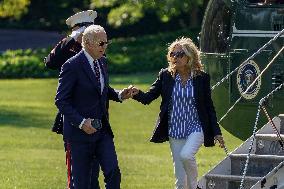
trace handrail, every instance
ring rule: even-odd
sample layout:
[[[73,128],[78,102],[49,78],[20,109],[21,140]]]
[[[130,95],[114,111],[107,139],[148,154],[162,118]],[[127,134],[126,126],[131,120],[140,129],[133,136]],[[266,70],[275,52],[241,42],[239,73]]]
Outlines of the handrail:
[[[275,124],[271,118],[271,117],[268,113],[264,105],[261,105],[261,107],[267,118],[271,125],[279,140],[278,141],[283,152],[284,148],[284,144],[283,146],[284,142],[283,139],[280,134],[280,133],[277,129]]]
[[[259,118],[259,115],[261,107],[265,101],[266,100],[276,92],[281,89],[284,85],[284,83],[283,83],[277,87],[265,96],[260,100],[259,99],[259,104],[258,108],[255,122],[253,132],[252,137],[250,142],[249,151],[247,155],[247,157],[244,169],[241,182],[240,187],[239,189],[243,189],[244,185],[244,180],[247,172],[249,161],[250,156],[251,154],[253,143],[255,139],[257,127],[258,122]]]

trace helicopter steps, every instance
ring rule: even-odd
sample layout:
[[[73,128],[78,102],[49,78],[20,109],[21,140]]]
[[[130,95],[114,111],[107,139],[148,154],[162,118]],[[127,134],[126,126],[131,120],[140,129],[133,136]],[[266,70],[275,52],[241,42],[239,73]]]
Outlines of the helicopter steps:
[[[282,151],[278,138],[270,124],[269,122],[257,131],[250,156],[246,176],[244,180],[243,189],[284,189],[284,151]],[[239,189],[242,178],[244,167],[247,157],[249,147],[251,142],[252,136],[242,144],[210,171],[201,177],[201,178],[198,182],[198,186],[203,189]],[[280,114],[280,116],[274,117],[273,121],[283,140],[284,138],[284,114]]]

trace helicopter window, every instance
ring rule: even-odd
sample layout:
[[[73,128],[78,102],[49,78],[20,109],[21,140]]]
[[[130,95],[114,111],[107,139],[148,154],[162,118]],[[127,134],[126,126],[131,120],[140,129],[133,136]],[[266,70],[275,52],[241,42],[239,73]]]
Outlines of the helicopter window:
[[[200,47],[201,51],[211,53],[224,53],[228,50],[229,44],[229,40],[231,24],[231,12],[229,8],[224,2],[225,1],[213,1],[213,2],[210,7],[208,7],[205,13],[205,15],[202,27],[200,39]]]

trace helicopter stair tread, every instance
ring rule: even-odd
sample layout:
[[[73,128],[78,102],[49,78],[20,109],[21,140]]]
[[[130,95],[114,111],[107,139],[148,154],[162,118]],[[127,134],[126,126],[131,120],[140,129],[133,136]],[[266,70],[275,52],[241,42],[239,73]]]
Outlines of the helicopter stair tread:
[[[269,173],[264,177],[257,182],[256,184],[251,187],[251,189],[256,189],[263,188],[267,189],[264,187],[267,186],[269,187],[269,189],[277,188],[278,189],[284,189],[284,183],[280,181],[280,182],[277,180],[283,180],[284,171],[283,166],[284,168],[284,162],[282,162]]]
[[[284,160],[284,156],[270,155],[266,155],[252,154],[251,153],[249,162],[246,176],[255,176],[257,177],[266,175],[268,173],[275,167]],[[230,155],[231,163],[231,174],[234,175],[242,175],[244,166],[247,158],[247,154],[232,154]]]
[[[211,178],[219,179],[225,179],[229,181],[241,181],[242,177],[241,175],[230,175],[214,174],[208,174],[204,177],[209,178],[213,179]],[[251,181],[257,181],[261,179],[262,177],[246,176],[245,179],[246,181],[250,180]]]
[[[278,136],[275,134],[256,134],[256,139],[271,140],[279,140]],[[283,140],[284,138],[284,134],[280,134],[280,136]]]
[[[205,176],[207,180],[207,185],[209,189],[237,189],[242,179],[242,176],[240,175],[231,175],[213,174],[209,174]],[[245,189],[249,189],[251,187],[261,179],[263,178],[261,177],[257,177],[247,176],[244,181],[245,185]],[[202,187],[201,187],[202,189],[204,188]]]
[[[284,152],[281,147],[280,142],[280,137],[275,134],[257,134],[256,137],[256,154],[271,155],[280,155],[284,156]],[[280,134],[281,140],[284,141],[284,134]]]
[[[251,154],[250,156],[250,160],[277,160],[282,161],[284,160],[284,156],[274,155],[265,155],[255,154]],[[233,158],[236,159],[245,159],[247,158],[247,154],[230,154],[229,156],[232,160]]]
[[[261,181],[266,175],[273,174],[272,172],[275,171],[275,167],[277,167],[284,162],[284,154],[280,146],[279,142],[279,138],[275,133],[269,122],[262,127],[262,128],[258,130],[255,136],[255,140],[251,152],[246,174],[244,181],[243,189],[251,189],[255,185]],[[210,171],[201,178],[198,183],[199,187],[203,189],[239,189],[242,178],[245,162],[246,164],[248,150],[252,137],[251,136],[232,152],[223,160]],[[272,119],[277,129],[281,133],[283,133],[284,129],[284,113]],[[284,134],[281,134],[280,133],[280,137],[284,139]],[[282,179],[284,182],[284,173]],[[282,165],[281,167],[278,169],[282,169]],[[283,173],[284,171],[284,165],[283,167]]]

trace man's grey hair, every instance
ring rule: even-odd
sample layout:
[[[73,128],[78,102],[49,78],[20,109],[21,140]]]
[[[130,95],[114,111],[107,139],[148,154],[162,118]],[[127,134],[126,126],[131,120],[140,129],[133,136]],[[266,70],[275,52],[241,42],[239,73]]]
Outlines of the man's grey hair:
[[[94,42],[92,41],[96,40],[96,34],[102,32],[106,33],[104,28],[102,26],[98,25],[91,25],[89,26],[84,30],[82,40],[82,45],[84,49],[86,43],[89,42]]]

